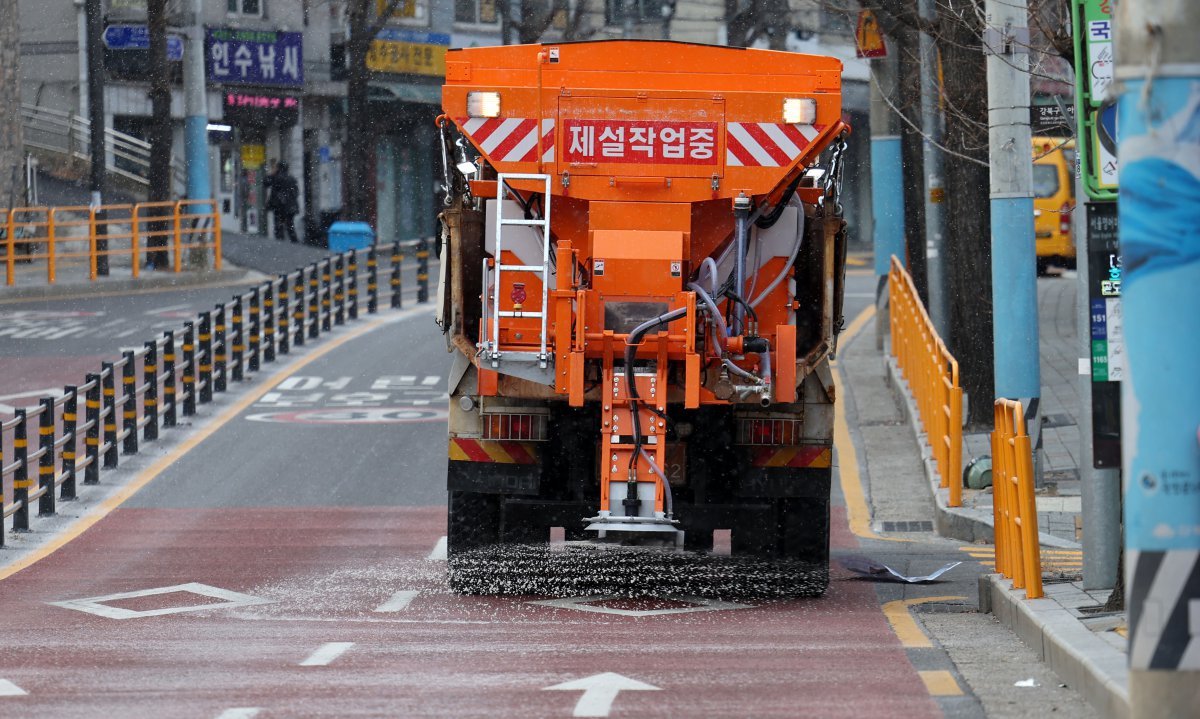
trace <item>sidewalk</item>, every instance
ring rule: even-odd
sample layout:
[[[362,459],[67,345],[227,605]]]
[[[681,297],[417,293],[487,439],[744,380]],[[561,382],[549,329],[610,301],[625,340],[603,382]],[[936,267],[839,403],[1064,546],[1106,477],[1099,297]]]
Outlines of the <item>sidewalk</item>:
[[[1085,528],[1082,524],[1078,456],[1080,439],[1076,419],[1081,409],[1076,342],[1076,288],[1073,276],[1038,279],[1039,330],[1042,388],[1043,446],[1043,485],[1036,488],[1045,598],[1025,600],[1024,590],[1011,590],[1011,582],[996,574],[982,578],[979,592],[980,610],[990,612],[1022,638],[1068,685],[1078,688],[1102,717],[1125,717],[1129,715],[1127,653],[1124,612],[1103,612],[1110,590],[1085,591],[1082,586],[1082,552],[1078,541]],[[887,379],[911,429],[920,444],[926,480],[936,501],[938,533],[982,546],[993,542],[993,509],[991,488],[963,491],[963,508],[948,508],[948,490],[940,488],[927,441],[919,428],[915,405],[889,355],[876,351],[877,360],[884,364]],[[973,459],[992,454],[987,432],[964,436],[963,467]],[[993,556],[990,546],[967,551],[980,559]]]

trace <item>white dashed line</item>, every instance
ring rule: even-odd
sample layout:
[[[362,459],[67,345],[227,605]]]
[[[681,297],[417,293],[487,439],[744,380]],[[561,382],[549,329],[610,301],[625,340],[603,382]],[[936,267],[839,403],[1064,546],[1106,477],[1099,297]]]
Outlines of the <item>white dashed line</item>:
[[[386,602],[377,607],[374,611],[378,613],[398,612],[407,608],[414,598],[418,595],[418,591],[414,590],[403,590],[397,592]]]
[[[5,679],[0,679],[0,696],[23,696],[28,694],[28,692],[22,689],[10,681]]]
[[[438,541],[434,548],[427,557],[428,560],[447,560],[447,537],[443,536]]]
[[[348,650],[354,646],[354,642],[334,642],[325,644],[318,649],[300,664],[300,666],[323,666],[328,665]]]
[[[258,715],[262,708],[254,707],[239,707],[227,709],[218,716],[217,719],[252,719]]]

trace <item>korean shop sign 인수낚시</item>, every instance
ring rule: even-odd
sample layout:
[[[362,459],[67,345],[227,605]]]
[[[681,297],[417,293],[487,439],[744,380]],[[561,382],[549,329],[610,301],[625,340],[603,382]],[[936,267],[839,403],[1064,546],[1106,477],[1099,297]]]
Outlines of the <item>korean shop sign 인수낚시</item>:
[[[206,32],[206,67],[208,80],[215,83],[284,86],[303,86],[302,32],[246,30],[223,28],[208,28]]]

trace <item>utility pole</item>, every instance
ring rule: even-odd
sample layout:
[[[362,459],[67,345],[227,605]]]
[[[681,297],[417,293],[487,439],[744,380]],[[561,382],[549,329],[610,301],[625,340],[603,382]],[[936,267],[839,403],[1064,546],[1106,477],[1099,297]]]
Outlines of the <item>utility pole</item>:
[[[1195,371],[1200,345],[1195,319],[1200,316],[1200,251],[1194,231],[1200,223],[1200,148],[1195,131],[1200,119],[1200,49],[1195,40],[1200,21],[1200,4],[1175,0],[1144,0],[1119,3],[1115,25],[1120,174],[1119,230],[1123,269],[1122,295],[1128,371],[1123,381],[1122,453],[1126,483],[1126,547],[1131,717],[1144,718],[1194,716],[1200,701],[1200,376]]]
[[[208,115],[206,97],[205,62],[203,19],[203,0],[190,0],[190,15],[187,19],[187,42],[184,60],[185,124],[185,154],[187,173],[187,197],[192,200],[207,200],[211,198],[211,190],[207,136]]]
[[[876,346],[882,350],[885,335],[889,333],[890,312],[887,302],[887,285],[891,256],[895,256],[903,261],[905,254],[904,188],[900,129],[900,120],[887,103],[897,99],[898,52],[894,47],[884,57],[871,61],[871,94],[870,117],[871,149],[871,184],[874,225],[873,240],[877,281],[876,302],[878,314],[876,323]]]
[[[90,125],[90,204],[93,209],[102,206],[106,180],[106,140],[104,87],[105,71],[102,39],[103,31],[103,15],[102,0],[86,0],[88,79],[88,106]],[[109,275],[108,244],[107,239],[96,239],[97,271],[100,276]],[[96,210],[96,234],[102,236],[107,234],[107,228],[104,223],[106,213],[102,210]]]
[[[946,249],[944,204],[945,200],[943,153],[940,147],[944,142],[944,126],[941,112],[938,51],[933,36],[923,27],[919,38],[921,65],[921,123],[922,127],[925,207],[926,265],[928,288],[928,304],[930,317],[940,337],[948,339],[950,335],[948,285],[945,270]],[[937,23],[936,0],[918,0],[918,13],[922,26]]]
[[[1118,571],[1123,543],[1121,524],[1121,437],[1120,400],[1122,368],[1109,357],[1122,357],[1123,340],[1118,335],[1121,324],[1121,281],[1113,282],[1112,271],[1121,272],[1116,196],[1116,172],[1091,159],[1106,153],[1093,129],[1102,113],[1114,112],[1109,96],[1113,77],[1111,63],[1092,63],[1092,58],[1111,57],[1114,40],[1112,6],[1107,0],[1072,0],[1072,31],[1076,68],[1095,67],[1092,71],[1076,74],[1077,155],[1083,158],[1077,196],[1086,200],[1076,206],[1072,231],[1077,250],[1077,322],[1080,356],[1091,359],[1092,370],[1079,378],[1081,406],[1077,422],[1080,437],[1079,472],[1082,504],[1083,586],[1088,590],[1113,588],[1115,596],[1124,599]]]
[[[1026,0],[986,0],[984,46],[987,57],[990,180],[994,360],[996,396],[1020,400],[1024,408],[1027,431],[1033,444],[1035,468],[1040,466],[1040,383],[1035,241],[1033,213],[1031,136],[1029,124],[1029,36]]]

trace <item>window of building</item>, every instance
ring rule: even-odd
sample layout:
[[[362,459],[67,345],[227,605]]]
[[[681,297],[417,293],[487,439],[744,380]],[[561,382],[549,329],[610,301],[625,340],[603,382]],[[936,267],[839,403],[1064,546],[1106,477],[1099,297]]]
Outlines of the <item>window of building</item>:
[[[628,13],[634,23],[653,22],[662,22],[662,0],[605,0],[605,16],[606,24],[610,26],[619,26],[623,24]]]
[[[473,24],[496,24],[499,20],[498,9],[495,0],[455,0],[455,21],[460,23]]]
[[[388,20],[405,24],[412,24],[416,22],[424,23],[427,16],[426,12],[427,0],[401,0],[392,7]],[[388,12],[388,8],[392,5],[391,0],[375,0],[376,15],[381,16]]]
[[[263,0],[227,0],[227,13],[233,15],[240,15],[258,17],[263,16]]]

